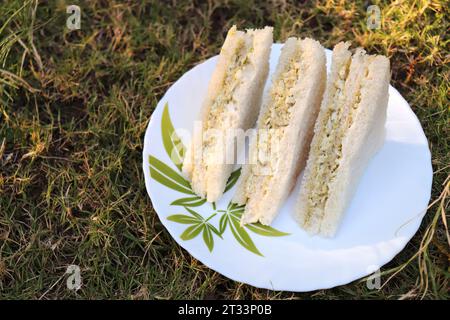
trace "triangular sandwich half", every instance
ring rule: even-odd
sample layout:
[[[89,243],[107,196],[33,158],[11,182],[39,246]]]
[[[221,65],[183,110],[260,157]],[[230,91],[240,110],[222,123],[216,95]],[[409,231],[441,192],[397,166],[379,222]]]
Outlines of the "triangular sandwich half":
[[[331,72],[315,128],[315,133],[312,143],[295,210],[295,216],[299,224],[309,233],[330,237],[335,234],[346,209],[354,193],[361,176],[369,161],[384,142],[384,137],[390,73],[390,66],[389,61],[386,57],[378,55],[367,55],[363,49],[356,49],[354,55],[348,50],[350,43],[340,43],[333,49]]]
[[[202,130],[196,130],[190,147],[188,147],[182,169],[185,176],[190,180],[194,192],[202,197],[206,197],[208,202],[215,202],[222,196],[228,179],[235,164],[227,158],[230,153],[234,152],[235,144],[234,139],[224,139],[227,130],[240,129],[246,130],[254,125],[260,108],[263,90],[269,70],[269,56],[273,40],[272,27],[266,27],[262,29],[250,29],[245,31],[238,31],[234,25],[228,33],[220,53],[217,64],[209,84],[208,91],[201,110]]]
[[[298,175],[305,165],[310,144],[312,137],[314,124],[317,116],[326,82],[326,61],[324,49],[317,41],[307,38],[302,40],[295,38],[289,38],[284,45],[268,92],[264,99],[257,124],[257,130],[250,143],[250,156],[249,163],[243,166],[241,175],[233,201],[241,205],[246,204],[241,220],[241,224],[260,222],[265,225],[271,224],[294,185]]]

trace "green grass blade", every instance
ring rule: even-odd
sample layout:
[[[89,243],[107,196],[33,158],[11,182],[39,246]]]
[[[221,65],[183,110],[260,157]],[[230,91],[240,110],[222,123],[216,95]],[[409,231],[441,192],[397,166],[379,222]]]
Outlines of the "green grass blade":
[[[180,138],[176,134],[175,130],[171,121],[168,109],[168,103],[166,102],[163,112],[161,122],[161,132],[163,144],[166,151],[171,160],[177,167],[181,171],[182,164],[185,152],[185,148]]]
[[[31,3],[31,1],[29,0],[30,1],[25,1],[23,5],[17,10],[8,16],[7,20],[4,22],[0,28],[0,35],[6,27],[9,23],[9,22],[13,20],[13,18],[21,12],[27,5]]]

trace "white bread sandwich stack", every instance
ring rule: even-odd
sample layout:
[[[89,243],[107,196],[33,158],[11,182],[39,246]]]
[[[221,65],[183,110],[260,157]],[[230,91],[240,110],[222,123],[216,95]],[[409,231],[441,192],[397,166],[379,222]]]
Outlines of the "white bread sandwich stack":
[[[314,124],[317,117],[326,83],[326,61],[324,49],[317,41],[310,39],[289,38],[284,45],[268,92],[264,99],[257,124],[257,131],[250,141],[250,161],[244,165],[233,201],[240,205],[246,204],[241,220],[241,224],[259,222],[268,226],[276,216],[280,208],[295,184],[296,178],[305,165],[310,144],[312,137]]]
[[[390,75],[389,61],[386,57],[377,55],[367,55],[363,49],[357,49],[353,55],[349,50],[350,43],[338,43],[333,50],[331,72],[329,76],[326,90],[314,131],[315,132],[296,205],[295,217],[299,224],[310,234],[317,234],[327,237],[334,236],[346,209],[354,193],[360,178],[367,164],[384,142],[386,113]]]
[[[273,27],[266,27],[262,29],[250,29],[245,32],[238,31],[234,25],[228,33],[220,53],[217,64],[209,84],[207,95],[203,103],[201,113],[202,129],[195,132],[190,146],[187,150],[182,169],[185,176],[190,180],[193,191],[201,197],[206,197],[208,202],[215,202],[222,196],[228,179],[235,164],[226,160],[226,154],[234,151],[235,145],[234,140],[217,138],[217,132],[224,134],[226,130],[235,129],[241,129],[245,130],[252,127],[255,123],[261,103],[263,90],[269,70],[269,57],[273,39]]]

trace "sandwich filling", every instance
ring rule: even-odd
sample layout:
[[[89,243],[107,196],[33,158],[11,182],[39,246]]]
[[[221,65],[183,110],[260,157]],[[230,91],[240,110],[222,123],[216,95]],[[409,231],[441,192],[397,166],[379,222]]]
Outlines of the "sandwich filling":
[[[222,88],[211,104],[206,122],[202,130],[206,134],[203,140],[204,155],[214,157],[210,152],[218,141],[216,135],[210,134],[209,130],[214,129],[223,130],[231,128],[237,125],[235,119],[237,111],[237,104],[235,98],[235,93],[241,82],[246,68],[250,62],[250,56],[253,51],[253,35],[248,34],[245,38],[240,38],[236,46],[235,52],[227,68],[222,84]],[[211,161],[218,161],[221,159],[211,159]]]
[[[285,135],[286,129],[292,121],[293,113],[293,108],[295,104],[296,84],[299,78],[304,71],[305,66],[303,62],[302,52],[298,46],[285,66],[285,70],[282,71],[271,87],[269,105],[262,117],[259,125],[256,143],[254,147],[255,156],[254,161],[255,165],[252,166],[252,173],[246,182],[246,189],[245,187],[246,198],[257,193],[263,196],[267,194],[271,187],[271,179],[273,175],[277,173],[277,166],[282,157],[280,147],[282,139]]]
[[[334,84],[334,92],[329,98],[329,104],[326,110],[326,115],[322,119],[321,130],[318,134],[318,140],[311,151],[315,154],[317,158],[313,166],[309,180],[305,188],[309,191],[306,206],[304,225],[307,226],[313,221],[320,221],[323,217],[325,208],[331,185],[335,178],[342,158],[342,143],[346,132],[353,122],[353,119],[359,107],[361,90],[360,81],[367,73],[368,59],[364,59],[364,74],[356,77],[348,78],[351,62],[350,58],[339,70],[337,79]],[[349,100],[348,91],[354,90]]]

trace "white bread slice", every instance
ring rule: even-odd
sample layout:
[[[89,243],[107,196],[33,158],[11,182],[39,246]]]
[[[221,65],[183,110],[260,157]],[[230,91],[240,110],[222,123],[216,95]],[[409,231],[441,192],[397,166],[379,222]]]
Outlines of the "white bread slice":
[[[319,234],[326,237],[334,236],[347,207],[355,191],[361,176],[368,163],[384,142],[384,128],[386,117],[390,72],[389,61],[386,57],[366,55],[363,49],[357,49],[353,57],[348,49],[350,43],[339,43],[333,50],[332,66],[325,95],[315,127],[315,133],[297,201],[295,212],[295,217],[299,224],[310,234]]]
[[[296,178],[305,165],[310,143],[312,138],[313,128],[319,109],[326,81],[326,62],[324,49],[318,42],[311,39],[305,39],[289,38],[283,47],[276,70],[272,78],[271,88],[265,97],[258,120],[256,139],[251,139],[250,148],[250,163],[244,164],[233,201],[241,205],[246,204],[245,210],[241,219],[241,224],[260,222],[265,225],[269,225],[276,216],[280,208],[295,184]],[[263,134],[270,135],[268,143],[274,143],[265,155],[269,159],[262,159],[260,154],[264,153]]]
[[[230,129],[241,129],[246,130],[254,125],[261,103],[262,93],[269,70],[269,57],[273,38],[272,34],[273,28],[268,26],[263,29],[250,29],[245,32],[238,31],[234,25],[228,33],[220,53],[216,67],[209,84],[208,92],[201,109],[202,130],[197,130],[194,134],[192,142],[187,151],[182,170],[184,174],[191,182],[193,191],[202,197],[206,197],[208,202],[215,202],[221,197],[234,165],[226,161],[226,153],[234,150],[234,140],[228,141],[213,139],[208,142],[204,135],[211,129],[224,133]],[[243,63],[238,71],[232,67]]]

